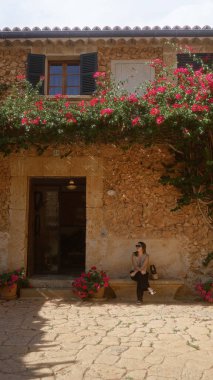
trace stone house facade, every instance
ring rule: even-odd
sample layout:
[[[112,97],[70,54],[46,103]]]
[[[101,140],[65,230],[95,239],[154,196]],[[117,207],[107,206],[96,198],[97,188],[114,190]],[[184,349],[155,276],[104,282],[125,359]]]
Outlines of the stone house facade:
[[[127,278],[131,266],[130,255],[137,241],[146,241],[151,264],[156,264],[160,278],[186,279],[189,283],[201,275],[201,261],[212,248],[213,238],[212,230],[202,217],[195,203],[175,212],[170,211],[175,205],[177,190],[168,185],[164,186],[159,183],[159,179],[164,172],[163,161],[172,159],[166,146],[158,145],[147,148],[136,144],[126,151],[112,144],[85,146],[81,144],[71,146],[69,156],[62,158],[65,147],[50,148],[40,157],[32,150],[12,154],[7,157],[0,156],[0,271],[25,266],[29,275],[74,275],[79,271],[94,265],[107,271],[112,278]],[[29,55],[43,57],[42,72],[31,71],[31,77],[41,74],[45,75],[44,96],[50,96],[61,91],[67,91],[71,100],[91,99],[86,83],[82,88],[81,56],[96,53],[98,70],[112,73],[117,81],[129,78],[127,87],[130,92],[139,81],[153,78],[155,73],[144,64],[154,58],[162,58],[168,65],[177,65],[177,55],[166,42],[173,42],[192,46],[196,53],[213,53],[213,31],[210,27],[200,28],[172,28],[154,29],[106,28],[64,30],[44,28],[4,30],[0,32],[0,83],[12,83],[18,74],[26,72]],[[68,79],[66,85],[60,81],[60,70],[67,70],[67,77],[75,76],[70,87]]]

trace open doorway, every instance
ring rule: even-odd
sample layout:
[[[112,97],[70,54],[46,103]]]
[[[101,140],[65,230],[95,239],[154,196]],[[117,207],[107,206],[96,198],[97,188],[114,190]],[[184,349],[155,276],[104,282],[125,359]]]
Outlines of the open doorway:
[[[28,275],[70,275],[74,276],[85,270],[85,251],[86,229],[86,178],[82,177],[60,178],[47,177],[43,178],[32,178],[30,181],[29,237],[28,254]]]

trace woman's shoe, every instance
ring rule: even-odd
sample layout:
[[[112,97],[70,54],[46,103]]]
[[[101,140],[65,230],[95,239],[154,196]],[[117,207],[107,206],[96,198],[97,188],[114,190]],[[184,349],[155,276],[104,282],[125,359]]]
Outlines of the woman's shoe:
[[[141,305],[143,302],[143,300],[137,300],[136,304],[139,305]]]
[[[157,294],[156,293],[156,291],[151,288],[148,289],[148,290],[150,294],[151,295]]]

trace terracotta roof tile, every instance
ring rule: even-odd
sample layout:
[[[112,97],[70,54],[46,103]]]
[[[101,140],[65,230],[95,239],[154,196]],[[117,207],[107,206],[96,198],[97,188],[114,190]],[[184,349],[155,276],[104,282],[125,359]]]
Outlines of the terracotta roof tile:
[[[0,32],[0,39],[19,38],[40,38],[44,37],[53,38],[85,37],[159,37],[203,37],[213,37],[213,28],[208,25],[201,27],[197,25],[191,27],[187,25],[182,27],[177,25],[172,27],[168,25],[162,27],[158,26],[149,27],[151,26],[136,26],[132,28],[128,26],[123,27],[117,26],[112,27],[108,26],[101,27],[97,26],[90,28],[88,25],[82,28],[76,27],[71,28],[67,26],[61,28],[57,26],[51,28],[47,26],[41,28],[37,26],[31,28],[27,27],[22,28],[18,27],[10,28],[5,26]]]

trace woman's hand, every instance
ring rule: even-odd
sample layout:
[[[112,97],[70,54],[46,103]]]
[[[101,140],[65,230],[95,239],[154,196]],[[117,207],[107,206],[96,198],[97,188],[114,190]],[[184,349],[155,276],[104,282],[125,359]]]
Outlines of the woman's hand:
[[[143,275],[147,273],[146,272],[145,270],[141,270],[141,272]]]

